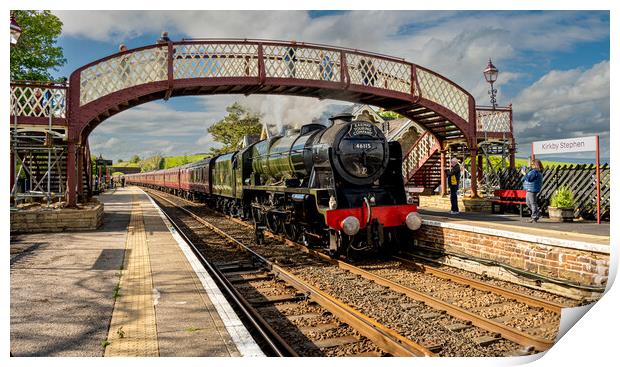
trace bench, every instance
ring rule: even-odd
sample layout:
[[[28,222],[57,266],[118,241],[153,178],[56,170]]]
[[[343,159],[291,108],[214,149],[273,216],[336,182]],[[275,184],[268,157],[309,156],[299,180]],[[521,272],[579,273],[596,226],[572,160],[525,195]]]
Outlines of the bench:
[[[519,205],[519,212],[521,217],[523,217],[523,205],[526,205],[526,190],[495,190],[494,193],[495,199],[491,203],[492,213],[495,214],[496,205],[499,205],[500,210],[498,213],[504,213],[504,205]]]

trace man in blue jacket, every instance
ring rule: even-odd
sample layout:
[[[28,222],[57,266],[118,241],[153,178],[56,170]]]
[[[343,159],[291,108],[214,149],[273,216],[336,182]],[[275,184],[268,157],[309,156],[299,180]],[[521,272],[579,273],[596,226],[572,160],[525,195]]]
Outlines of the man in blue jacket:
[[[526,203],[531,212],[531,216],[530,223],[537,222],[540,217],[540,210],[537,203],[537,196],[542,187],[543,177],[542,172],[543,168],[540,160],[536,159],[531,161],[531,170],[525,174],[525,166],[520,173],[524,174],[523,188],[527,191],[526,196]]]

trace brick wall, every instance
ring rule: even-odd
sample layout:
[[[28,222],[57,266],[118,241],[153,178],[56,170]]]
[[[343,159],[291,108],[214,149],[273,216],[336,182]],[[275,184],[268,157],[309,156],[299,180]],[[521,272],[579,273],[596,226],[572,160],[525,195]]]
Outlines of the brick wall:
[[[103,218],[103,204],[99,203],[92,203],[75,209],[51,209],[49,210],[40,208],[17,211],[10,213],[11,232],[25,233],[44,232],[79,231],[80,230],[92,230],[96,229],[101,225]]]
[[[538,238],[530,240],[526,237],[535,237],[527,234],[513,233],[507,231],[487,230],[494,233],[478,233],[451,225],[458,228],[451,228],[426,221],[416,235],[416,244],[436,250],[466,255],[478,258],[494,261],[537,274],[560,280],[565,280],[583,285],[599,287],[606,285],[609,268],[609,246],[590,244],[581,242],[558,240],[550,238]]]

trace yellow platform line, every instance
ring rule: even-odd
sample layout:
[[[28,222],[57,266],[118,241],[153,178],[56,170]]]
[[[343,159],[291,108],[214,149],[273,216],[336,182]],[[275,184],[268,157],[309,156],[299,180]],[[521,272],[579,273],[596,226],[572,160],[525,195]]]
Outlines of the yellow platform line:
[[[108,344],[105,349],[105,356],[159,356],[159,350],[157,336],[155,311],[152,296],[153,285],[149,255],[141,205],[133,194],[131,216],[128,231],[124,264],[119,285],[118,295],[116,299],[107,340]]]

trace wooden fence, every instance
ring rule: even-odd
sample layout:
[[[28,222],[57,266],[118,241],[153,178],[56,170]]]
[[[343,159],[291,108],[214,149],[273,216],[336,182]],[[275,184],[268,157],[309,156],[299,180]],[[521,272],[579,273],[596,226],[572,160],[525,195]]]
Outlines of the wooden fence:
[[[594,164],[584,165],[574,165],[552,168],[543,170],[543,184],[541,192],[539,194],[539,204],[545,212],[553,193],[559,186],[566,185],[571,189],[574,195],[575,203],[575,216],[591,219],[596,217],[596,170]],[[609,220],[610,214],[610,166],[607,164],[601,166],[601,218],[605,220]],[[522,189],[523,185],[523,177],[517,169],[503,169],[498,172],[499,180],[499,187],[503,189]]]

